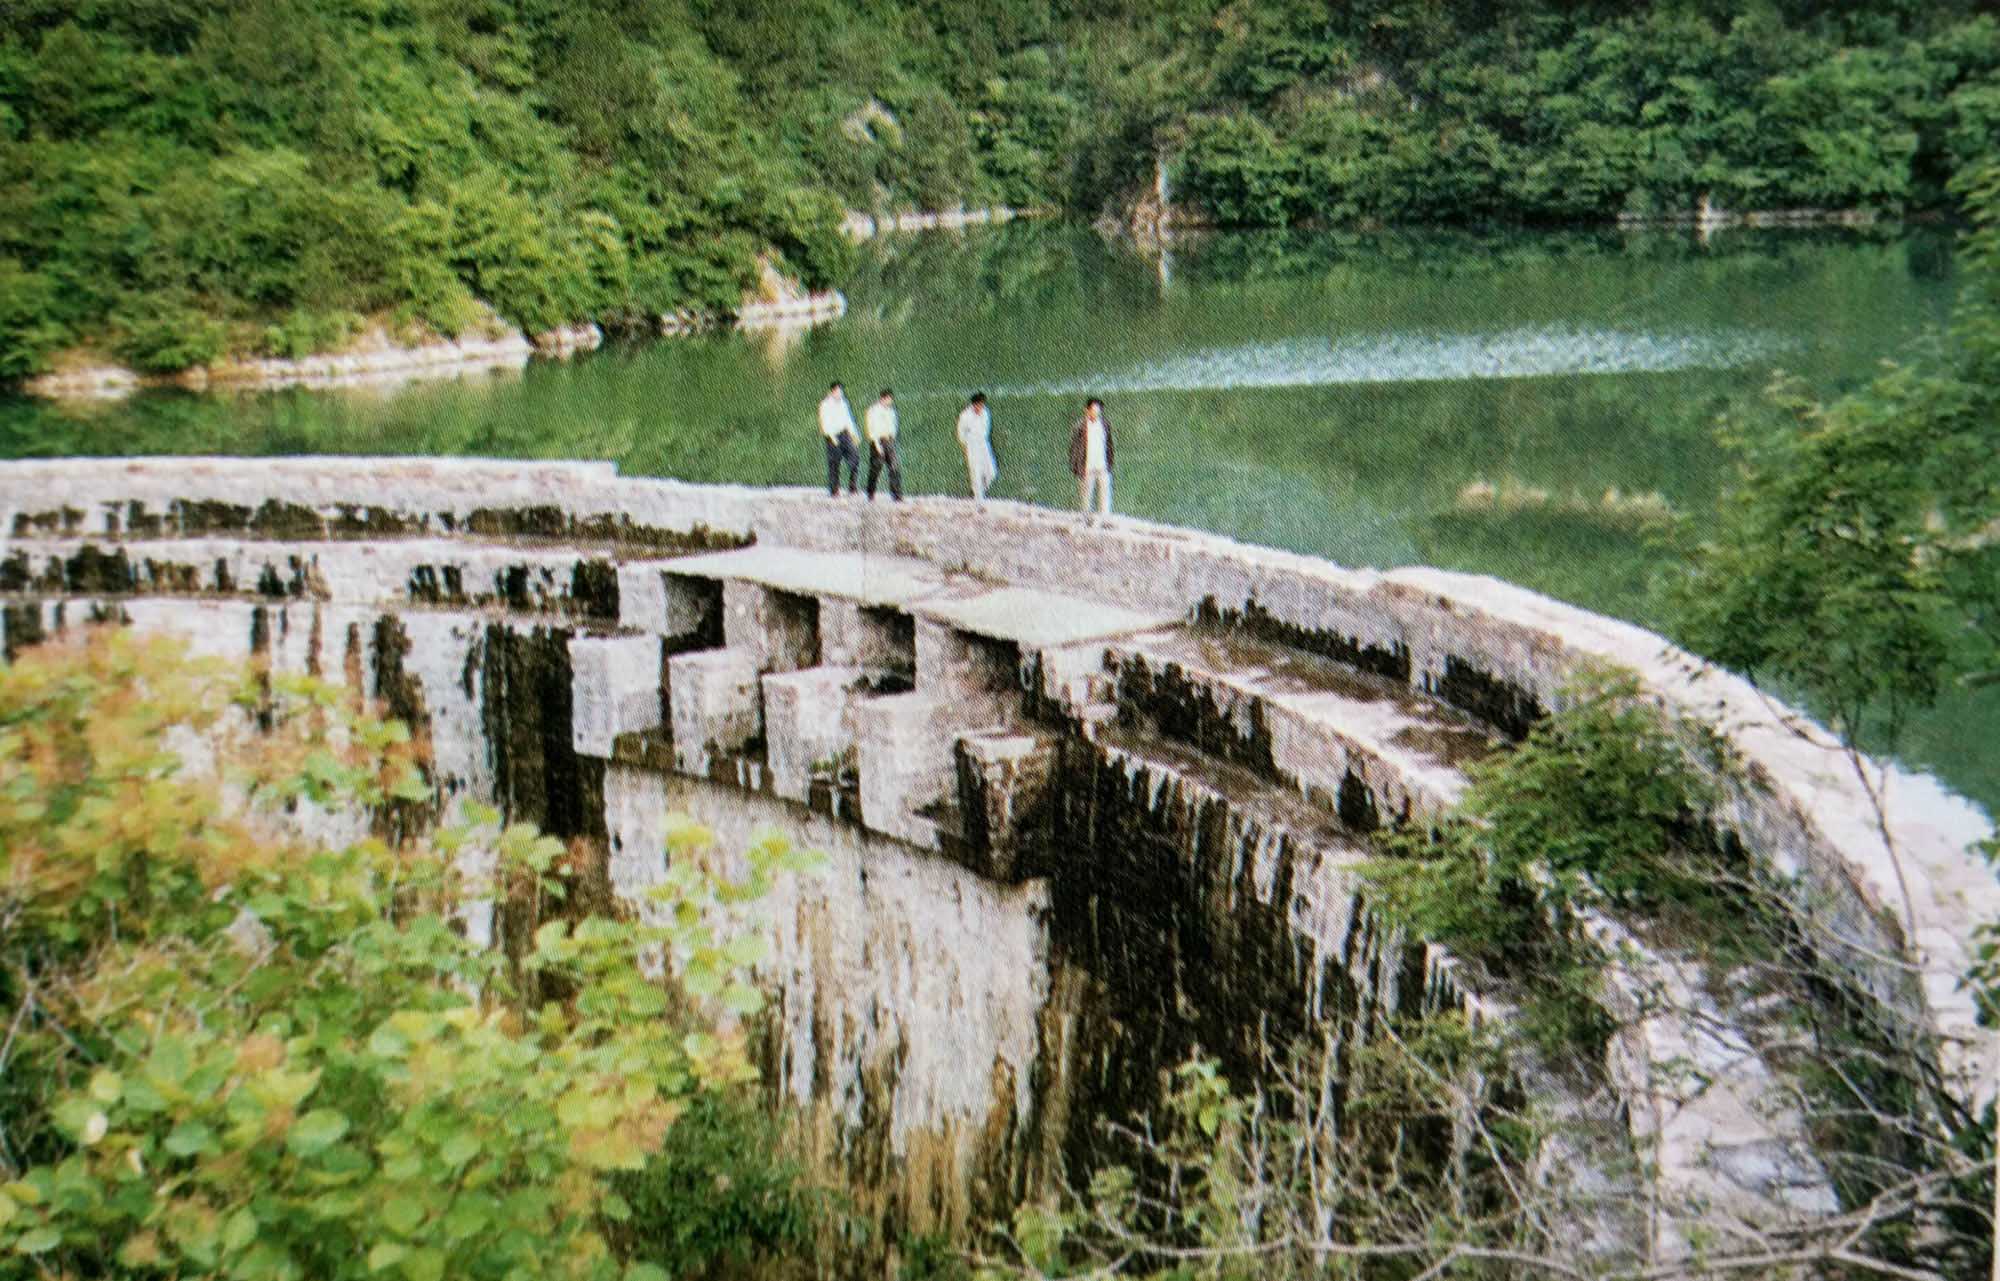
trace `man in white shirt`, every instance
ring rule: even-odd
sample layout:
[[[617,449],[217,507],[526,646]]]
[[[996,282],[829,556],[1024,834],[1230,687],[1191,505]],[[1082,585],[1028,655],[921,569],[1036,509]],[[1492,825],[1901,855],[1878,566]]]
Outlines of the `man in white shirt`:
[[[841,383],[836,381],[819,404],[818,418],[825,445],[829,496],[837,496],[840,466],[845,461],[848,493],[855,493],[859,459],[855,422]]]
[[[1098,513],[1090,517],[1094,524],[1098,515],[1111,515],[1113,451],[1111,436],[1101,400],[1093,398],[1087,402],[1084,415],[1074,426],[1070,448],[1070,467],[1079,482],[1079,504],[1088,514],[1094,487],[1098,503]]]
[[[897,416],[891,390],[885,387],[876,402],[865,413],[865,430],[870,449],[870,458],[866,491],[870,502],[874,497],[878,476],[885,466],[888,471],[890,488],[895,501],[901,502],[901,472],[897,446]]]
[[[976,501],[983,502],[987,488],[997,477],[997,463],[992,450],[990,417],[984,392],[974,394],[957,419],[956,431],[965,455],[972,495]]]

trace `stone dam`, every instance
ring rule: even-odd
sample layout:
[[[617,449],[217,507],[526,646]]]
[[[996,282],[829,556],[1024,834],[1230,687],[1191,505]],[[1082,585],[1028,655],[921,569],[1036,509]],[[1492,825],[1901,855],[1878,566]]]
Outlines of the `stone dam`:
[[[827,875],[782,885],[771,908],[770,1003],[754,1029],[768,1087],[798,1105],[814,1161],[842,1176],[893,1236],[979,1225],[1090,1165],[1098,1118],[1126,1119],[1159,1099],[1162,1075],[1198,1046],[1253,1074],[1263,1055],[1305,1037],[1339,1056],[1397,1013],[1446,1004],[1505,1018],[1438,949],[1384,927],[1354,873],[1374,828],[1439,813],[1462,791],[1464,766],[1525,733],[1582,665],[1614,663],[1727,738],[1744,766],[1710,820],[1772,869],[1797,878],[1821,932],[1818,961],[1859,976],[1871,999],[1932,1032],[1936,1069],[1969,1107],[1990,1096],[1994,1053],[1962,985],[1978,923],[2000,919],[2000,889],[1967,847],[1989,831],[1981,813],[1924,778],[1891,773],[1885,825],[1830,737],[1749,685],[1640,630],[1489,579],[1426,569],[1367,571],[1131,519],[1089,527],[1069,512],[924,497],[903,504],[619,476],[611,464],[316,458],[84,460],[0,464],[0,585],[6,654],[92,620],[181,633],[192,650],[343,680],[426,733],[440,814],[475,798],[597,852],[614,891],[634,898],[663,875],[668,815],[691,814],[734,849],[767,824],[830,856]],[[1631,1200],[1652,1209],[1591,1228],[1656,1261],[1684,1251],[1694,1215],[1813,1216],[1839,1207],[1807,1136],[1761,1102],[1782,1067],[1733,1009],[1653,1014],[1636,1005],[1608,1049],[1611,1100],[1580,1100],[1606,1150],[1575,1161],[1647,1183]],[[1661,967],[1698,1007],[1717,986],[1665,957]]]

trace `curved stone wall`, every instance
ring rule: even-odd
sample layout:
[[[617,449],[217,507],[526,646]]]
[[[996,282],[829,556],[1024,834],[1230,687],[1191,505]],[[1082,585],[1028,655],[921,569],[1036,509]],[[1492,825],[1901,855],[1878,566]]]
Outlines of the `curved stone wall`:
[[[1988,830],[1982,814],[1926,779],[1890,772],[1888,822],[1911,901],[1848,760],[1817,726],[1651,634],[1491,580],[1431,570],[1363,571],[1136,520],[1089,528],[1066,512],[929,498],[896,504],[618,476],[608,464],[318,458],[95,460],[0,464],[0,578],[7,650],[98,616],[187,632],[197,647],[344,679],[430,730],[441,814],[469,795],[603,850],[614,885],[632,895],[661,873],[664,815],[686,809],[732,837],[767,819],[801,830],[834,857],[827,882],[790,888],[776,905],[773,1009],[760,1033],[769,1079],[804,1106],[817,1156],[848,1175],[889,1222],[918,1232],[994,1215],[1089,1150],[1090,1118],[1143,1107],[1164,1068],[1197,1043],[1246,1063],[1291,1037],[1364,1038],[1384,1011],[1467,1002],[1445,957],[1375,927],[1348,871],[1372,828],[1448,806],[1464,765],[1554,706],[1580,663],[1614,662],[1727,736],[1746,765],[1715,820],[1778,870],[1800,873],[1830,960],[1865,974],[1878,999],[1939,1032],[1941,1067],[1968,1103],[1984,1098],[1993,1065],[1960,985],[1976,923],[2000,918],[1992,872],[1964,850]],[[1756,1049],[1636,1018],[1614,1048],[1633,1140],[1654,1149],[1664,1185],[1753,1213],[1830,1209],[1826,1177],[1754,1100]],[[1748,1062],[1743,1085],[1690,1097],[1654,1066],[1684,1057]],[[1651,1225],[1652,1254],[1678,1251],[1684,1225]]]

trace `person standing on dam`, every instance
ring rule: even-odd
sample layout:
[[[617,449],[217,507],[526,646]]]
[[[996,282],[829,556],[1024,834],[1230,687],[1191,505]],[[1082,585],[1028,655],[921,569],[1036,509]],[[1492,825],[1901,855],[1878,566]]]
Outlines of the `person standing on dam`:
[[[1109,517],[1112,507],[1113,444],[1108,423],[1104,418],[1102,401],[1093,397],[1087,402],[1083,417],[1078,420],[1073,429],[1069,453],[1070,468],[1079,481],[1079,504],[1094,524],[1100,516]],[[1098,511],[1091,514],[1093,486],[1096,492]]]
[[[897,448],[897,417],[891,390],[885,386],[875,404],[870,406],[865,415],[865,428],[870,450],[870,458],[866,491],[870,502],[874,498],[878,477],[883,468],[887,467],[892,498],[899,503],[902,499],[900,461]]]
[[[997,462],[991,444],[991,420],[984,392],[975,392],[957,418],[956,433],[964,451],[972,497],[983,504],[987,489],[997,478]]]
[[[840,466],[845,463],[848,493],[856,493],[859,462],[856,425],[841,383],[836,380],[818,406],[818,418],[825,445],[829,496],[838,496]]]

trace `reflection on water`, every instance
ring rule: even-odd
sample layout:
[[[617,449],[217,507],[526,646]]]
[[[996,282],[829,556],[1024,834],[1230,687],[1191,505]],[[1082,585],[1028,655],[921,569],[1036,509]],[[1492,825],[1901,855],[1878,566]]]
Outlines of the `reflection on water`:
[[[1097,394],[1515,378],[1741,368],[1798,347],[1781,335],[1745,329],[1671,333],[1550,327],[1480,334],[1395,333],[1330,340],[1297,339],[1204,350],[1101,374],[999,389],[1007,395]]]
[[[1104,395],[1116,434],[1120,510],[1358,565],[1426,564],[1497,575],[1600,611],[1661,626],[1651,582],[1675,563],[1675,513],[1697,534],[1729,464],[1713,442],[1717,413],[1754,399],[1778,363],[1824,390],[1856,384],[1948,312],[1952,290],[1948,240],[1930,233],[1733,233],[1701,245],[1681,234],[1214,235],[1179,245],[1171,284],[1145,258],[1080,228],[1016,223],[992,230],[883,239],[866,244],[846,318],[783,342],[726,333],[602,351],[567,364],[532,363],[520,378],[433,384],[385,396],[281,391],[220,398],[155,393],[87,412],[0,400],[0,455],[374,453],[614,459],[624,471],[708,481],[817,485],[825,475],[813,407],[834,378],[865,395],[892,385],[901,404],[905,483],[912,492],[965,493],[965,470],[951,427],[963,395],[988,390],[1001,474],[995,496],[1069,507],[1076,499],[1066,460],[1069,429],[1086,394]],[[2000,708],[1999,688],[1917,725],[1914,754],[1987,803],[2000,802],[2000,744],[1978,726]]]

